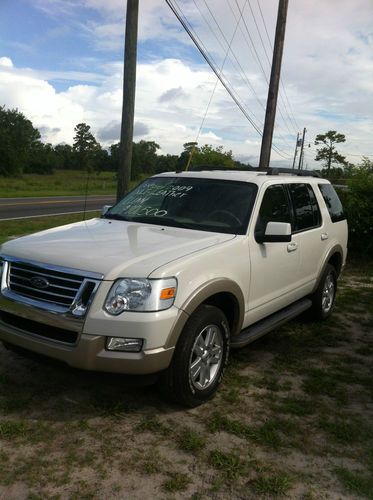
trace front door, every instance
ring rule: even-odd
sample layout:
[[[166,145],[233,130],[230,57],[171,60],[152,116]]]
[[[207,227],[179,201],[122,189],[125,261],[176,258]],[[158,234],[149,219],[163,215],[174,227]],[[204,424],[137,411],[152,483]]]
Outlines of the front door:
[[[255,233],[265,229],[268,222],[283,222],[292,223],[289,195],[285,186],[281,184],[275,184],[267,187],[264,192],[257,212],[254,216],[255,229],[251,233],[249,240],[250,250],[251,272],[248,308],[245,324],[251,324],[286,306],[298,298],[297,291],[299,284],[299,268],[300,258],[298,236],[294,234],[290,243],[278,242],[268,242],[260,244],[255,239]]]

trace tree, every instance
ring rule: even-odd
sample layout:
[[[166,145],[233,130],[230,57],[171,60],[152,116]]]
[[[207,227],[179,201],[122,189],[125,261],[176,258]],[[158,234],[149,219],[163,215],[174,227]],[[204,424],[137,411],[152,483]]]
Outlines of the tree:
[[[151,174],[155,172],[155,168],[157,163],[157,150],[161,148],[155,141],[149,141],[141,140],[137,143],[133,143],[132,155],[131,178],[133,179],[137,179],[144,173]]]
[[[16,109],[8,110],[3,106],[0,106],[0,175],[8,176],[13,175],[20,175],[24,170],[28,162],[32,156],[32,150],[38,144],[40,144],[40,133],[25,116]]]
[[[317,135],[315,141],[315,145],[325,145],[317,150],[316,161],[322,161],[325,169],[326,167],[326,175],[329,175],[330,171],[331,165],[334,164],[345,166],[347,163],[346,158],[342,155],[339,154],[335,148],[335,144],[341,143],[346,141],[344,134],[337,133],[337,131],[331,130],[326,133]]]
[[[44,144],[39,141],[32,146],[31,154],[27,164],[24,169],[24,173],[35,173],[44,175],[53,173],[54,168],[58,167],[59,159],[55,152],[53,147],[50,143]]]
[[[79,123],[74,127],[75,134],[74,138],[73,149],[77,156],[79,167],[85,169],[91,167],[92,161],[96,153],[101,147],[94,137],[90,130],[90,126],[85,123]]]

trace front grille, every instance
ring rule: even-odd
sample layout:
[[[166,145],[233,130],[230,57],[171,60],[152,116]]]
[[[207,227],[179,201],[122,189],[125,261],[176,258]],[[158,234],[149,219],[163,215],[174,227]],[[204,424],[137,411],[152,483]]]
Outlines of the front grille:
[[[18,262],[11,262],[9,272],[9,289],[17,294],[40,301],[51,303],[60,306],[68,308],[72,305],[84,281],[85,277],[65,272],[53,270],[39,266]]]
[[[7,325],[18,328],[28,333],[30,333],[53,340],[70,344],[76,344],[78,337],[78,333],[73,331],[68,330],[48,325],[24,318],[8,313],[0,311],[0,320]]]

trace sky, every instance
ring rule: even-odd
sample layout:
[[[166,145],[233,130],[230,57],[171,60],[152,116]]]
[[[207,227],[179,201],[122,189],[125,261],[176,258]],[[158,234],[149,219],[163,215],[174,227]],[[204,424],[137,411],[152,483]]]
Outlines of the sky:
[[[259,158],[263,125],[278,4],[277,0],[171,0],[186,20],[224,80],[240,103],[243,113],[220,83],[164,0],[140,0],[134,140],[150,140],[159,144],[161,153],[180,154],[184,143],[197,140],[200,145],[209,144],[233,151],[234,158],[257,166]],[[124,34],[126,0],[0,0],[0,105],[21,111],[40,130],[43,142],[72,144],[75,124],[87,122],[98,141],[106,148],[119,140],[122,98]],[[306,128],[304,168],[320,168],[319,163],[314,161],[316,151],[315,136],[333,129],[345,135],[347,140],[337,148],[351,163],[359,163],[363,155],[373,157],[373,0],[289,0],[280,89],[271,163],[280,166],[292,166],[297,133]]]

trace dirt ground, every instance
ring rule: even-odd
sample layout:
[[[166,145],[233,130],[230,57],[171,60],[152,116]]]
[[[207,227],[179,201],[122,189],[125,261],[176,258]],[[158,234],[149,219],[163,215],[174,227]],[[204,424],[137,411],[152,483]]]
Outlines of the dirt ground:
[[[154,386],[142,386],[141,380],[134,381],[122,376],[82,372],[45,359],[17,354],[0,347],[0,499],[77,498],[115,498],[144,499],[151,498],[238,499],[286,497],[300,499],[336,499],[373,498],[373,271],[371,266],[347,270],[340,284],[337,309],[331,319],[322,324],[297,320],[240,351],[234,352],[221,389],[213,400],[197,408],[185,410],[162,399]]]

